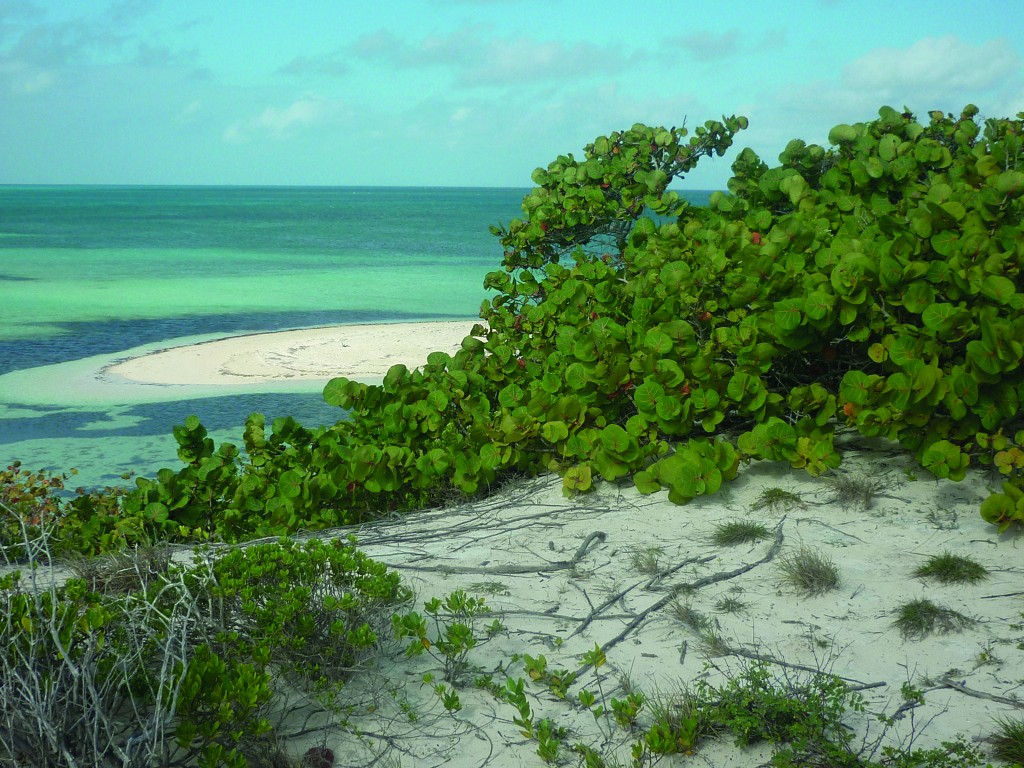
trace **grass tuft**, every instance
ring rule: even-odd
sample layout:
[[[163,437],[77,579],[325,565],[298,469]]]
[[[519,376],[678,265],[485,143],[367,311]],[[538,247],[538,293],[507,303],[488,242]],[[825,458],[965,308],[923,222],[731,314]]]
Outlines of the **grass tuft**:
[[[810,596],[818,595],[836,588],[840,583],[839,570],[830,558],[810,548],[802,547],[798,550],[783,556],[778,560],[778,567],[784,582],[794,587],[803,593]]]
[[[844,510],[850,508],[869,509],[872,505],[875,498],[883,492],[885,485],[881,480],[865,475],[856,475],[840,472],[828,475],[828,482],[835,496],[834,501],[839,503]]]
[[[712,625],[711,620],[701,612],[693,608],[689,604],[677,599],[672,601],[671,606],[672,612],[679,621],[693,630],[699,633],[709,629]]]
[[[998,731],[988,739],[992,746],[991,755],[1012,765],[1024,764],[1024,720],[1015,718],[997,717],[994,721]]]
[[[664,553],[663,549],[659,547],[648,547],[636,550],[630,553],[630,565],[636,571],[642,574],[654,576],[661,572],[661,557]]]
[[[768,528],[762,524],[751,521],[739,520],[734,520],[718,524],[711,536],[711,541],[718,546],[731,546],[766,539],[771,535]]]
[[[723,613],[733,613],[738,614],[744,612],[748,606],[747,603],[735,597],[730,596],[726,596],[719,599],[715,604],[716,610]]]
[[[930,557],[926,563],[915,569],[914,576],[924,578],[932,578],[944,584],[959,583],[977,583],[987,578],[989,574],[986,568],[971,558],[957,555],[947,551],[941,554]]]
[[[975,624],[974,620],[954,610],[938,605],[927,599],[916,599],[899,607],[894,624],[905,639],[922,639],[933,633],[947,634]]]

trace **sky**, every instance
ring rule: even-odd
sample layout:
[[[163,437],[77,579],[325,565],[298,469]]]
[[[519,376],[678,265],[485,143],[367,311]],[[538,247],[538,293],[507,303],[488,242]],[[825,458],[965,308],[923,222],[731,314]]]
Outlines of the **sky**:
[[[155,184],[449,186],[529,187],[531,170],[635,123],[690,127],[727,115],[746,115],[750,123],[725,159],[705,160],[678,186],[695,189],[724,188],[733,158],[748,145],[770,164],[793,137],[824,145],[834,124],[872,120],[883,105],[909,109],[926,120],[929,110],[956,112],[973,102],[985,117],[1008,117],[1024,110],[1024,2],[1020,0],[774,0],[720,0],[716,2],[571,0],[113,0],[0,0],[0,184]]]

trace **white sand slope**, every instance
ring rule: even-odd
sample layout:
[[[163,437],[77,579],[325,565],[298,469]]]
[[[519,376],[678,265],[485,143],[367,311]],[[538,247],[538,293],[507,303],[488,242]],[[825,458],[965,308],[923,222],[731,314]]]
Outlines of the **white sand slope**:
[[[629,762],[627,733],[602,723],[527,677],[522,654],[546,655],[549,670],[579,670],[582,654],[600,645],[609,661],[599,674],[585,670],[568,698],[583,688],[621,699],[630,685],[653,697],[670,695],[704,677],[715,683],[739,674],[752,658],[766,658],[773,673],[799,677],[805,668],[826,670],[863,689],[869,712],[894,715],[902,705],[901,686],[907,682],[925,690],[925,705],[905,710],[884,743],[895,744],[919,731],[916,747],[932,747],[959,734],[981,746],[994,729],[993,715],[1024,715],[1017,697],[1024,682],[1024,573],[1019,564],[1020,535],[998,533],[977,515],[991,480],[977,470],[961,483],[935,480],[888,447],[858,442],[845,452],[844,473],[872,490],[866,503],[840,500],[833,481],[765,463],[748,467],[717,495],[677,507],[660,494],[641,496],[634,489],[602,485],[596,493],[565,500],[557,477],[517,482],[486,501],[411,514],[404,520],[366,526],[356,532],[363,550],[398,570],[417,591],[417,605],[459,589],[485,597],[509,631],[472,651],[468,659],[477,669],[459,690],[463,710],[448,714],[422,674],[442,680],[443,667],[427,655],[407,660],[398,648],[349,686],[356,713],[372,699],[372,714],[356,715],[351,724],[371,733],[360,740],[322,720],[339,765],[357,766],[384,752],[402,766],[541,766],[536,742],[524,739],[512,721],[515,709],[470,683],[475,674],[491,675],[497,684],[523,676],[535,718],[548,717],[569,730],[561,755],[577,763],[569,748],[579,740]],[[840,587],[810,598],[782,581],[777,560],[803,547],[829,557],[840,570]],[[973,619],[972,627],[918,639],[904,638],[894,625],[896,609],[922,596]],[[989,578],[974,585],[943,585],[911,575],[927,558],[947,551],[971,557],[989,569]],[[739,749],[725,737],[703,745],[695,756],[667,764],[746,768],[765,764],[771,753],[766,747]],[[708,540],[717,525],[730,520],[760,521],[772,531],[769,539],[723,548]],[[755,509],[770,487],[798,494],[802,502],[784,509]],[[856,746],[881,732],[877,720],[850,712]],[[702,632],[680,620],[681,607],[698,612],[721,642],[712,648]]]

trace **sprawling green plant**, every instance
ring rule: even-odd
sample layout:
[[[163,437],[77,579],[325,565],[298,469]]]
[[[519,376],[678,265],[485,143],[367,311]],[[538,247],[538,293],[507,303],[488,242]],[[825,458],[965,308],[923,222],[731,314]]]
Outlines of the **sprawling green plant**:
[[[268,765],[276,747],[276,727],[292,708],[288,695],[298,687],[305,701],[335,713],[343,685],[379,647],[377,630],[387,631],[391,612],[409,595],[396,574],[366,557],[350,542],[335,541],[298,544],[288,541],[255,545],[186,566],[168,565],[158,574],[139,562],[139,581],[127,590],[96,591],[85,579],[71,579],[63,584],[46,583],[37,572],[40,549],[26,542],[27,570],[6,573],[0,582],[0,763],[64,766],[150,764],[220,766]]]
[[[454,355],[433,351],[421,368],[392,367],[380,386],[334,378],[323,391],[327,401],[349,411],[349,419],[314,431],[280,418],[269,432],[258,414],[246,423],[244,454],[228,443],[217,448],[195,417],[174,430],[184,468],[141,480],[119,508],[156,535],[240,539],[355,522],[393,509],[418,507],[452,495],[480,493],[505,474],[558,471],[568,493],[587,491],[596,480],[631,480],[643,494],[665,489],[675,503],[714,492],[747,461],[783,461],[818,476],[840,464],[833,438],[838,428],[899,442],[937,477],[961,480],[972,462],[992,465],[1007,477],[1003,489],[982,504],[982,516],[1001,528],[1024,520],[1024,425],[1018,414],[1024,391],[1024,293],[1018,292],[1024,244],[1020,226],[1024,185],[1024,117],[980,121],[970,105],[958,116],[932,112],[928,123],[886,106],[874,121],[835,127],[828,148],[792,140],[772,168],[748,148],[735,161],[728,191],[713,194],[709,208],[691,207],[668,187],[702,157],[724,153],[747,120],[735,117],[701,125],[688,141],[686,129],[637,126],[596,139],[579,158],[564,155],[532,175],[537,186],[523,200],[523,218],[493,229],[505,249],[501,270],[487,274],[482,320]]]

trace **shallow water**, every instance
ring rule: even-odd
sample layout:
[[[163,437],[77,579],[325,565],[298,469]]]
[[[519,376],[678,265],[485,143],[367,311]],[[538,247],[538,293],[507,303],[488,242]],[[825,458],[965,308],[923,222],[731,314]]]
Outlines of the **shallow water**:
[[[221,388],[182,400],[173,390],[121,388],[98,381],[100,368],[131,350],[171,346],[173,341],[332,324],[475,318],[485,296],[482,279],[501,262],[501,248],[487,227],[521,215],[522,189],[107,187],[0,187],[0,463],[18,460],[31,469],[78,470],[77,485],[94,486],[116,483],[124,472],[146,474],[177,463],[171,427],[196,413],[216,438],[238,441],[244,419],[255,410],[272,417],[292,415],[309,427],[336,421],[342,414],[322,401],[319,385],[301,384],[286,390],[224,394]],[[693,202],[706,202],[707,193],[692,193]]]

